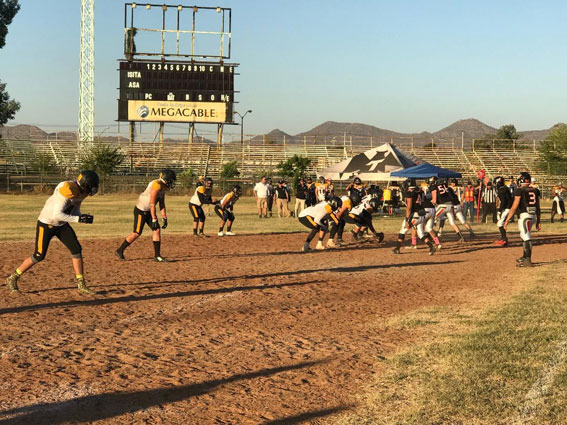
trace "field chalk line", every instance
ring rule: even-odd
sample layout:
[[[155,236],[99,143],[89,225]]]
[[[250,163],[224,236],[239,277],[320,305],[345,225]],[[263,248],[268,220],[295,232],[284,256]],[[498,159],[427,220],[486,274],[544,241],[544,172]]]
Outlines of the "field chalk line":
[[[512,424],[518,425],[523,424],[527,421],[532,419],[540,404],[542,404],[544,396],[547,394],[555,379],[558,373],[560,366],[564,363],[567,356],[567,337],[560,342],[558,347],[549,362],[544,372],[532,386],[530,390],[526,395],[524,404],[520,412]]]

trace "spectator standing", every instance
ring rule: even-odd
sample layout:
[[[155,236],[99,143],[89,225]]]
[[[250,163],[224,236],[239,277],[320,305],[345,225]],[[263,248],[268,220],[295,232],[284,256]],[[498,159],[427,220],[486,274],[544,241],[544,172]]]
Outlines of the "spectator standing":
[[[289,204],[289,203],[291,200],[291,191],[290,184],[289,186],[285,180],[284,180],[282,185],[285,189],[287,193],[287,201],[286,206],[289,213],[288,216],[293,216],[294,212],[290,209]]]
[[[261,181],[256,184],[253,190],[254,196],[256,199],[259,218],[266,217],[267,219],[267,205],[268,187],[267,183],[266,176],[262,176]]]
[[[553,224],[555,215],[558,214],[560,217],[560,222],[563,223],[564,219],[565,207],[563,199],[560,193],[557,189],[554,193],[554,195],[553,202],[551,212],[551,224],[552,222]]]
[[[289,216],[289,211],[287,207],[288,200],[288,192],[284,186],[284,181],[280,180],[277,187],[275,189],[274,193],[274,197],[279,218]]]
[[[316,190],[315,185],[312,180],[311,178],[307,178],[306,183],[307,190],[306,193],[306,207],[308,207],[313,206],[317,204],[316,195]]]
[[[272,217],[273,204],[274,196],[274,188],[272,184],[272,180],[271,178],[267,178],[267,184],[268,188],[267,195],[267,210],[270,218],[271,217]]]
[[[295,195],[296,197],[294,212],[295,213],[295,217],[299,217],[299,213],[306,208],[306,203],[307,187],[303,178],[300,178],[297,186]]]
[[[494,188],[491,181],[489,181],[482,191],[482,197],[481,195],[482,203],[482,214],[483,212],[482,221],[483,223],[486,222],[486,218],[488,214],[492,214],[493,218],[493,223],[498,223],[496,207],[497,192]]]
[[[333,197],[335,196],[334,187],[334,186],[331,179],[327,177],[326,181],[327,187],[326,189],[325,200],[329,200]]]
[[[466,220],[468,210],[470,213],[470,221],[474,221],[475,212],[474,201],[475,197],[474,193],[474,189],[471,181],[469,180],[466,185],[463,191],[463,212]]]

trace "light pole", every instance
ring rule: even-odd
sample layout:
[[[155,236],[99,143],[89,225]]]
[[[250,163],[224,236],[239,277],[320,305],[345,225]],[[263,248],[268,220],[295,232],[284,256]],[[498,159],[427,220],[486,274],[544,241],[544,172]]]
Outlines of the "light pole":
[[[247,110],[242,116],[239,112],[235,111],[233,113],[238,115],[241,119],[241,147],[243,144],[243,124],[244,118],[248,113],[252,113],[252,110]]]

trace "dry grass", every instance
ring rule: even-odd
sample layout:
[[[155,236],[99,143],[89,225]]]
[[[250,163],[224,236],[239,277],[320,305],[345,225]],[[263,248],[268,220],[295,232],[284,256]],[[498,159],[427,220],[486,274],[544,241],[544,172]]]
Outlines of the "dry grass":
[[[390,424],[563,424],[567,415],[567,406],[564,402],[567,392],[567,368],[564,361],[567,357],[567,291],[564,286],[565,279],[556,280],[567,272],[567,263],[559,262],[530,273],[531,288],[510,299],[504,299],[487,309],[476,309],[465,315],[445,309],[425,310],[391,320],[387,326],[422,331],[422,343],[407,347],[380,365],[384,373],[367,386],[357,413],[338,418],[336,425]],[[542,378],[550,379],[551,385],[547,388],[542,383]],[[537,394],[533,399],[528,394]]]
[[[80,238],[96,238],[115,237],[125,235],[132,231],[133,209],[137,198],[137,194],[112,194],[108,195],[98,195],[84,201],[82,211],[95,215],[95,223],[91,225],[74,225]],[[33,240],[37,218],[48,195],[42,194],[17,195],[1,194],[0,201],[5,208],[0,223],[0,241],[21,240]],[[255,201],[253,197],[243,197],[235,206],[236,221],[233,230],[238,233],[302,232],[306,230],[295,218],[284,218],[258,219]],[[165,234],[192,232],[192,218],[188,209],[189,197],[176,195],[166,197],[169,222],[169,226]],[[375,218],[375,227],[387,233],[397,234],[402,220],[400,216]],[[206,233],[217,234],[219,220],[212,208],[206,224]],[[477,233],[496,233],[496,227],[491,224],[472,224]],[[552,224],[546,223],[543,231],[557,232],[567,228],[567,224]],[[511,227],[511,232],[518,232],[514,223]],[[446,225],[445,232],[452,233],[450,227]],[[295,201],[289,202],[292,209]]]

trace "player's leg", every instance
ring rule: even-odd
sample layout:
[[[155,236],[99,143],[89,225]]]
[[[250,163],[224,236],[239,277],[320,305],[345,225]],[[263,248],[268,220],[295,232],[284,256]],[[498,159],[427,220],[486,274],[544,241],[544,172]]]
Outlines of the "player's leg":
[[[202,206],[198,206],[197,209],[198,213],[199,227],[199,235],[204,235],[204,227],[206,219],[206,216],[204,210]]]
[[[523,256],[516,260],[519,267],[531,267],[532,265],[531,259],[532,251],[531,232],[531,228],[533,221],[533,216],[527,213],[521,213],[518,221],[518,225],[523,243]]]
[[[234,212],[226,210],[226,216],[225,220],[227,223],[227,230],[226,234],[229,236],[231,236],[235,235],[232,231],[232,226],[235,220]]]
[[[335,235],[337,234],[339,226],[339,221],[335,215],[334,213],[333,213],[329,215],[330,219],[329,218],[331,225],[329,238],[327,242],[327,247],[336,247],[336,245],[334,241]]]
[[[116,256],[121,260],[125,260],[124,251],[142,234],[144,225],[148,222],[148,214],[146,212],[142,211],[135,207],[133,214],[134,214],[133,231],[125,239],[119,248],[115,252]]]
[[[396,243],[396,247],[391,251],[395,254],[400,254],[400,249],[402,244],[409,229],[407,223],[408,223],[406,219],[404,219],[398,235],[398,237]]]
[[[424,216],[416,216],[412,221],[412,226],[415,227],[417,233],[417,237],[429,246],[429,255],[433,255],[436,249],[432,241],[425,232],[425,221]]]
[[[191,214],[193,218],[193,234],[194,236],[198,236],[199,215],[198,206],[194,204],[190,203],[189,204],[189,209]]]
[[[58,228],[56,234],[57,238],[67,247],[71,254],[73,267],[77,281],[78,291],[84,294],[91,295],[97,294],[94,290],[90,289],[86,284],[84,276],[84,270],[82,254],[82,248],[72,227],[67,223]]]
[[[299,222],[310,230],[310,232],[307,237],[302,250],[304,252],[310,251],[311,249],[309,245],[312,240],[315,236],[319,230],[317,224],[311,216],[304,216],[299,218]]]
[[[6,283],[7,287],[13,292],[19,292],[18,283],[20,276],[36,264],[44,259],[51,239],[54,235],[54,228],[51,228],[47,225],[38,221],[36,225],[36,232],[34,253],[23,261],[19,267],[7,278]]]
[[[431,208],[426,210],[427,212],[425,218],[425,224],[424,231],[429,234],[436,246],[436,249],[441,249],[441,244],[438,235],[434,229],[435,223],[435,209]]]
[[[214,206],[214,210],[217,215],[221,220],[219,225],[219,229],[218,236],[223,236],[224,234],[224,227],[226,223],[224,210],[218,204]]]
[[[501,236],[501,239],[498,241],[495,243],[501,246],[507,246],[508,242],[507,233],[506,229],[504,227],[504,223],[507,217],[510,210],[511,209],[506,209],[499,213],[499,218],[497,224],[497,226]]]
[[[452,206],[448,206],[446,209],[446,216],[449,223],[459,238],[460,242],[465,242],[465,240],[457,225],[455,221],[455,219]]]

